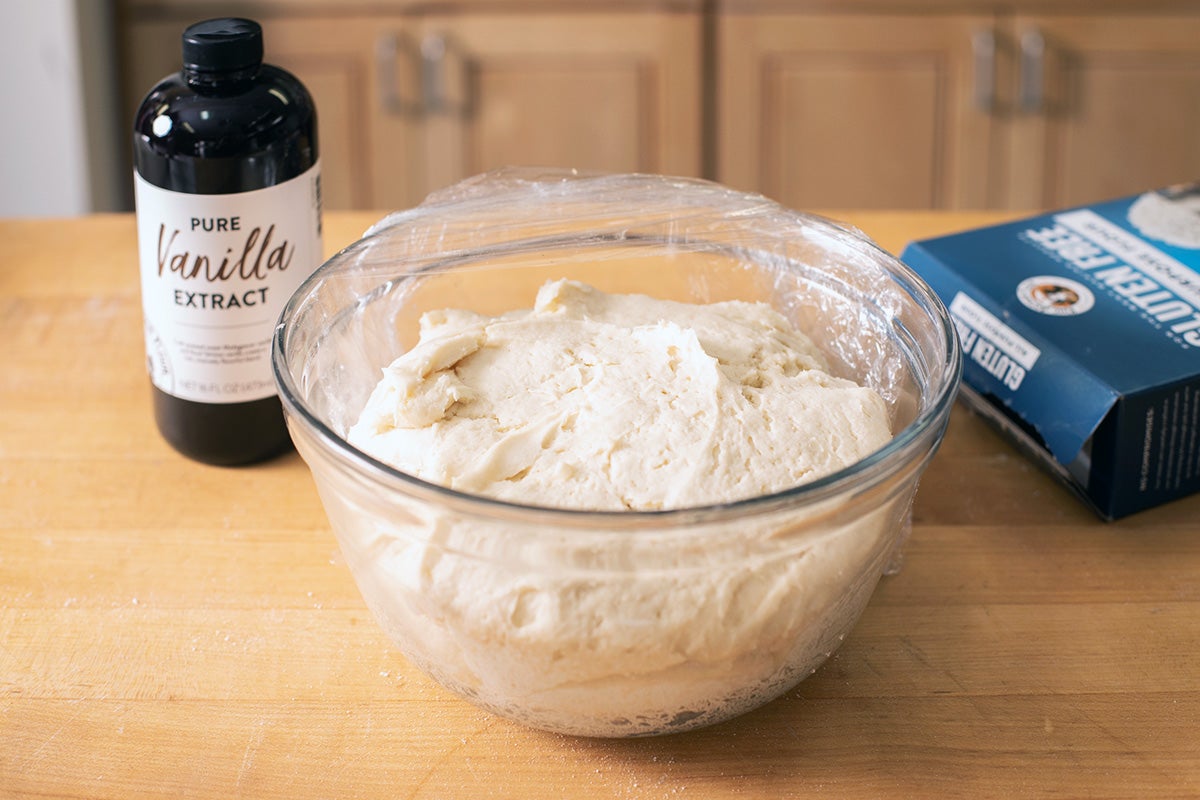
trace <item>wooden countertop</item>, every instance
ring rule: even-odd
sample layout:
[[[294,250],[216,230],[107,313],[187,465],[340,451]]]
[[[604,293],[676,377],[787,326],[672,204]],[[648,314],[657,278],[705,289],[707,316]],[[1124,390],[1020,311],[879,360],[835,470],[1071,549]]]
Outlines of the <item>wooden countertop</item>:
[[[198,466],[172,453],[154,430],[144,367],[133,217],[116,214],[72,220],[0,221],[0,639],[0,796],[95,798],[783,798],[1000,797],[1176,798],[1200,796],[1200,496],[1105,525],[960,405],[920,489],[903,570],[881,582],[866,613],[838,653],[819,672],[780,700],[730,723],[675,737],[626,741],[580,740],[531,731],[481,712],[430,683],[393,649],[368,614],[337,549],[304,464],[295,454],[249,469]],[[992,214],[838,213],[895,252],[909,240],[1000,219]],[[329,213],[325,241],[330,252],[354,239],[379,214]]]

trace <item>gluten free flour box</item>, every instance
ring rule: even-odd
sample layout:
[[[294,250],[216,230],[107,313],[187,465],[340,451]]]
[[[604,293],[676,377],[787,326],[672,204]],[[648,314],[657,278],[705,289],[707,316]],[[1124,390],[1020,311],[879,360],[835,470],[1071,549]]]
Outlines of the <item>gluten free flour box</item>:
[[[964,398],[1058,475],[1105,518],[1114,519],[1200,490],[1200,184],[1179,186],[910,244],[901,255],[940,295],[954,318],[964,353]]]

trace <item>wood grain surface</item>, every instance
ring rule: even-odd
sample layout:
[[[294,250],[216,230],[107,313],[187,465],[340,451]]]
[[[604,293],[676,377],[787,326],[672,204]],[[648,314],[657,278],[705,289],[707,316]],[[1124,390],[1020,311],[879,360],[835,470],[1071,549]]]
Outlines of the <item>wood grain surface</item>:
[[[1200,496],[1106,525],[961,406],[956,408],[944,443],[922,482],[901,572],[883,580],[863,618],[837,654],[814,676],[773,704],[726,724],[674,737],[621,741],[576,739],[532,731],[481,712],[429,682],[395,651],[369,616],[336,546],[303,461],[293,454],[252,468],[224,469],[191,463],[167,448],[153,427],[144,364],[133,217],[112,216],[0,223],[0,798],[939,798],[1183,798],[1200,796]],[[911,239],[999,220],[998,214],[835,213],[895,252]],[[326,219],[326,249],[333,253],[381,214],[330,213]]]

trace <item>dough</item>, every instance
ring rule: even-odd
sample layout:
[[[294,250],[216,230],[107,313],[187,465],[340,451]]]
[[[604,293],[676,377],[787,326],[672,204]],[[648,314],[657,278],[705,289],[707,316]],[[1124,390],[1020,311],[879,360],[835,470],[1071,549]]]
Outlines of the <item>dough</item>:
[[[798,510],[786,503],[712,521],[617,515],[596,527],[566,526],[550,511],[514,519],[406,496],[389,502],[387,520],[374,509],[338,520],[352,545],[346,550],[368,603],[387,631],[417,666],[481,706],[545,729],[582,735],[627,736],[682,731],[726,719],[770,700],[810,673],[833,651],[865,605],[890,553],[891,536],[909,499],[897,495],[866,516],[842,513],[842,497]],[[876,392],[829,375],[817,346],[767,305],[738,302],[692,305],[633,295],[609,295],[579,283],[561,280],[543,286],[532,309],[491,318],[460,310],[426,314],[419,343],[389,366],[348,438],[361,449],[426,481],[526,505],[615,511],[693,508],[781,491],[855,462],[888,442],[887,408]]]
[[[557,281],[543,286],[532,309],[490,318],[463,311],[441,311],[423,316],[420,343],[389,366],[348,438],[356,446],[401,470],[442,486],[524,504],[588,510],[661,510],[722,503],[776,492],[830,473],[865,457],[890,439],[887,408],[878,393],[830,374],[817,346],[768,305],[733,301],[698,306],[637,295],[609,295],[577,282]]]

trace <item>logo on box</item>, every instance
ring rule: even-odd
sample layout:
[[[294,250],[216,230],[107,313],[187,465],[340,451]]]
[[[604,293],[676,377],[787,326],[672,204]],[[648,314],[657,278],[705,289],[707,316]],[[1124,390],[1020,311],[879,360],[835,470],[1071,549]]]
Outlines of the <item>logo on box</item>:
[[[1095,306],[1095,298],[1091,290],[1079,282],[1060,276],[1039,275],[1022,281],[1017,285],[1016,295],[1019,301],[1026,307],[1039,313],[1054,316],[1073,316],[1085,313]]]

